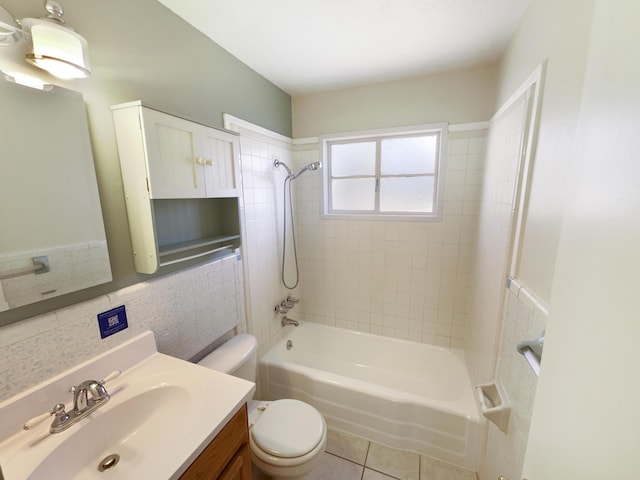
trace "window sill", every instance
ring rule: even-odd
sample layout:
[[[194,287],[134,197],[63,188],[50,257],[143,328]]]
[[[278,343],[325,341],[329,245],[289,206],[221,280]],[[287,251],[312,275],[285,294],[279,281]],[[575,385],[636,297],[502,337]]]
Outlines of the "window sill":
[[[373,214],[369,215],[365,214],[337,213],[323,213],[323,219],[340,220],[352,220],[375,221],[410,221],[433,222],[441,222],[443,219],[442,215],[432,214],[433,215],[405,214]]]

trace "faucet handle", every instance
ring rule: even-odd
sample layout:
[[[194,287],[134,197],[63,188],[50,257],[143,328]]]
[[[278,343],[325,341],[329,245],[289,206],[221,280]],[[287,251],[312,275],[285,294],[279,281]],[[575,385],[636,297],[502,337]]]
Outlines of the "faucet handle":
[[[29,430],[34,427],[41,423],[52,415],[51,414],[50,412],[46,412],[46,413],[36,416],[28,420],[24,423],[23,428],[25,430]]]
[[[69,392],[75,394],[75,393],[81,385],[83,386],[92,386],[98,384],[102,386],[106,383],[113,380],[119,376],[120,376],[121,372],[120,370],[114,370],[108,374],[105,378],[100,381],[90,380],[83,382],[79,385],[70,387]]]
[[[281,304],[282,305],[276,305],[274,309],[275,313],[280,314],[285,314],[287,313],[289,309]]]
[[[299,298],[289,295],[286,299],[286,301],[290,303],[295,304],[299,302]]]
[[[59,425],[65,423],[69,418],[69,414],[65,410],[65,405],[61,403],[57,403],[50,411],[49,414],[55,416],[54,420],[52,425]]]
[[[115,379],[116,378],[121,374],[121,371],[119,370],[115,370],[110,373],[102,380],[98,383],[104,384],[103,385],[108,382]]]
[[[68,419],[68,415],[65,410],[65,405],[60,403],[54,406],[50,411],[40,415],[34,417],[25,422],[23,426],[23,430],[29,430],[38,425],[51,416],[55,414],[57,422],[63,422]]]

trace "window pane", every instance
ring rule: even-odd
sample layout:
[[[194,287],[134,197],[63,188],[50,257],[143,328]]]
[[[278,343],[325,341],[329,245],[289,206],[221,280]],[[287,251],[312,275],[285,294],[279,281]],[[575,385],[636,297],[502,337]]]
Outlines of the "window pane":
[[[384,139],[382,140],[381,151],[381,171],[382,175],[422,174],[431,174],[435,173],[435,166],[437,135],[427,135],[425,136]]]
[[[425,176],[423,177],[407,177],[381,178],[380,189],[380,211],[385,212],[412,212],[429,213],[433,212],[434,176]]]
[[[348,210],[361,211],[374,210],[375,206],[375,178],[359,178],[357,179],[334,179],[332,182],[332,206],[333,210]]]
[[[362,142],[331,145],[331,175],[335,177],[364,175],[375,175],[376,147],[376,142]]]

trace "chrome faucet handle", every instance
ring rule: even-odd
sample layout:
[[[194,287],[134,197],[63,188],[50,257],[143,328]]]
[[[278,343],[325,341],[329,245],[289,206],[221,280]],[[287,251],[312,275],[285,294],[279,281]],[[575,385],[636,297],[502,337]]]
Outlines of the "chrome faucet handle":
[[[280,314],[287,314],[289,309],[281,304],[282,305],[276,305],[274,309],[275,313]]]
[[[60,403],[54,406],[49,413],[55,416],[54,421],[53,419],[52,427],[55,425],[60,425],[64,423],[70,419],[69,414],[65,410],[65,405]]]
[[[289,295],[286,299],[286,303],[287,302],[294,304],[298,303],[299,302],[299,298]]]
[[[291,302],[284,300],[281,302],[281,306],[286,308],[289,309],[293,308],[294,306],[295,305]]]

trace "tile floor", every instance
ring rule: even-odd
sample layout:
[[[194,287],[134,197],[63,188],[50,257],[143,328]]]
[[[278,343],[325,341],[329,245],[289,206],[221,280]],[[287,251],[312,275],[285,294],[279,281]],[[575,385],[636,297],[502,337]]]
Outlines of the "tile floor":
[[[320,465],[312,472],[306,476],[304,480],[477,480],[476,473],[414,452],[393,449],[334,429],[329,429],[326,451]],[[254,468],[254,480],[268,480],[269,478]]]

